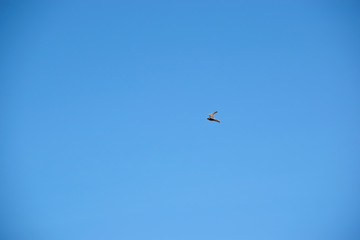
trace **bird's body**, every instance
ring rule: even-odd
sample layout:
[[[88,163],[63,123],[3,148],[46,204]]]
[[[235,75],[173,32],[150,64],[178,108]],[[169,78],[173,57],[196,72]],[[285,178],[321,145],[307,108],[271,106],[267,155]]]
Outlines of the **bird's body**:
[[[220,121],[214,118],[214,114],[215,114],[218,112],[216,111],[214,112],[208,115],[210,116],[206,119],[210,121],[215,121],[219,123],[220,123]]]

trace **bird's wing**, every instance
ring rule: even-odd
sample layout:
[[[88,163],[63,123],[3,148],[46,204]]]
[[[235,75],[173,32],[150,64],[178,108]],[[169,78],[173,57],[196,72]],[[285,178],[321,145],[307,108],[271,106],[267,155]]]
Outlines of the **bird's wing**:
[[[218,112],[216,111],[210,114],[209,115],[210,118],[214,118],[214,114],[216,114]]]

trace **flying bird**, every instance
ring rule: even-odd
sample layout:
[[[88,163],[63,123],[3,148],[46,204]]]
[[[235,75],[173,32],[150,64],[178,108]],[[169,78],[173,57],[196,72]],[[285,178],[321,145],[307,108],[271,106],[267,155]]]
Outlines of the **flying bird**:
[[[210,116],[206,119],[210,121],[215,121],[219,123],[220,123],[220,121],[214,118],[214,114],[215,114],[218,112],[216,111],[214,112],[208,115]]]

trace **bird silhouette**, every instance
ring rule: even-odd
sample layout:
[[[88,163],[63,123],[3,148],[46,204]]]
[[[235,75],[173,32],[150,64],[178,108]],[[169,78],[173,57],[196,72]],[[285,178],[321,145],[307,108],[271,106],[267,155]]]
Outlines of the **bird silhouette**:
[[[216,111],[214,112],[208,115],[210,116],[206,119],[210,121],[215,121],[219,123],[220,123],[220,121],[214,118],[214,114],[215,114],[218,112]]]

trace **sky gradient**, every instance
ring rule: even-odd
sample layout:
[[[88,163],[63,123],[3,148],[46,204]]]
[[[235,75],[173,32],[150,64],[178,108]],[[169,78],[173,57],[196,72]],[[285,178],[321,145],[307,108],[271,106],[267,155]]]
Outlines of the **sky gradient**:
[[[306,240],[360,240],[360,163],[360,5],[354,1],[299,1],[271,3],[267,1],[115,1],[98,2],[66,1],[60,3],[33,1],[3,1],[0,5],[0,104],[1,110],[0,213],[0,238],[11,240],[78,240],[113,239],[136,240]],[[206,121],[208,114],[217,110],[220,123]]]

